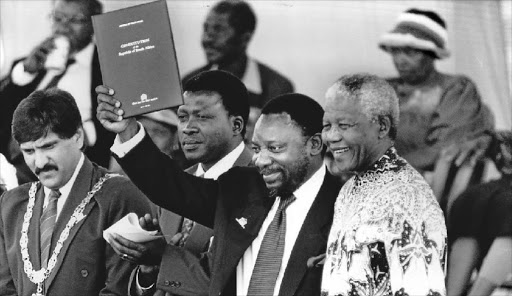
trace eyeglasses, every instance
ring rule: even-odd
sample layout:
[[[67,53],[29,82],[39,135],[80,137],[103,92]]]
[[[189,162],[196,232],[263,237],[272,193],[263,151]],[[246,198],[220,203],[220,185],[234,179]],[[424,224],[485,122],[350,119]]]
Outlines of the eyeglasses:
[[[81,14],[71,16],[67,16],[64,14],[56,12],[49,14],[50,21],[51,20],[56,23],[63,23],[74,24],[79,25],[87,23],[90,19],[90,18],[85,16]]]

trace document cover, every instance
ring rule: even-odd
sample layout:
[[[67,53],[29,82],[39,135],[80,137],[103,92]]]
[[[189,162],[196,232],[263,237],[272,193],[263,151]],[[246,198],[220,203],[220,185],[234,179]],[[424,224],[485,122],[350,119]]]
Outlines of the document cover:
[[[173,40],[166,0],[157,1],[96,15],[92,17],[101,70],[104,84],[115,90],[114,97],[122,103],[121,107],[125,112],[124,117],[130,117],[183,104],[181,83]]]

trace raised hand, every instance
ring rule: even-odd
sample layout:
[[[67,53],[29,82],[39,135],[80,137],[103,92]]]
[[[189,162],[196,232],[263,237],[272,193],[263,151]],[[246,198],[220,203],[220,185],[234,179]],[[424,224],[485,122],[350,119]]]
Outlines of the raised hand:
[[[34,48],[31,52],[25,59],[23,62],[24,70],[29,73],[33,74],[38,72],[44,69],[44,67],[48,54],[55,48],[54,41],[54,36],[47,38],[40,44]]]
[[[125,119],[123,116],[124,112],[120,101],[115,98],[115,91],[107,86],[101,85],[96,87],[98,105],[97,110],[97,117],[100,122],[106,129],[119,135],[121,141],[125,142],[135,136],[138,131],[138,126],[136,121],[133,117]]]

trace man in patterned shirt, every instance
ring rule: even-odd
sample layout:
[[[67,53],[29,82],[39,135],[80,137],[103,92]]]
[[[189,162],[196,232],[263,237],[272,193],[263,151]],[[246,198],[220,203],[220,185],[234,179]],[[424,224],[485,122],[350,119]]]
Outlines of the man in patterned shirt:
[[[367,74],[356,74],[341,77],[327,92],[322,137],[327,146],[328,153],[332,153],[335,163],[340,171],[348,171],[356,173],[342,188],[336,200],[334,218],[328,241],[326,259],[323,272],[322,295],[415,295],[445,295],[444,273],[446,258],[446,229],[443,214],[429,186],[419,173],[405,160],[397,154],[393,146],[399,119],[398,98],[392,87],[383,79]]]

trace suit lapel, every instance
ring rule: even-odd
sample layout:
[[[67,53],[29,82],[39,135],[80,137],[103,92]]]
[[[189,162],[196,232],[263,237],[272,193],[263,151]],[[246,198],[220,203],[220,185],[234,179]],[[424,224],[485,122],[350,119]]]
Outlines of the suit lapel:
[[[262,180],[258,179],[259,184],[256,185],[247,183],[246,187],[252,189],[248,194],[248,199],[244,201],[240,200],[239,207],[234,207],[226,223],[226,227],[225,231],[216,233],[214,248],[212,251],[216,264],[212,276],[212,291],[222,291],[226,287],[227,283],[241,258],[258,234],[265,219],[272,205],[272,201],[268,197],[268,191]],[[215,252],[217,248],[224,251]]]
[[[242,166],[253,166],[252,159],[253,154],[251,150],[249,148],[245,147],[244,148],[244,149],[233,165],[233,167]]]
[[[325,251],[326,247],[329,230],[332,223],[334,204],[339,192],[341,185],[336,181],[334,177],[327,172],[322,185],[305,219],[294,246],[287,265],[280,289],[279,295],[295,295],[298,287],[307,270],[307,260],[311,257],[319,255]]]
[[[94,184],[93,173],[94,173],[92,164],[86,157],[84,163],[80,170],[70,192],[56,223],[54,234],[52,237],[51,253],[55,247],[56,243],[74,211],[76,207],[80,204]],[[46,282],[45,289],[47,291],[63,263],[63,259],[66,255],[68,249],[78,231],[83,224],[86,218],[85,217],[79,222],[69,231],[69,235],[63,244],[62,249],[57,259],[56,265]],[[95,200],[94,197],[86,206],[83,213],[86,217],[95,204]]]

